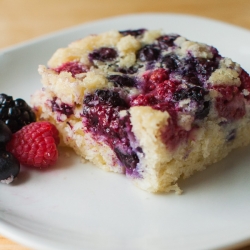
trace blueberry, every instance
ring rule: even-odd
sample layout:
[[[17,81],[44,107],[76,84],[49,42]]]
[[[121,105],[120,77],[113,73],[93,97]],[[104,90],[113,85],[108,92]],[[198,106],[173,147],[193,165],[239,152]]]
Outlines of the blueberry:
[[[119,106],[126,106],[126,105],[125,101],[121,98],[118,92],[107,90],[96,90],[95,94],[98,99],[100,103],[110,105],[114,107]]]
[[[226,138],[226,141],[229,142],[234,140],[236,136],[236,129],[232,129],[229,133]]]
[[[162,67],[167,69],[171,72],[176,70],[178,67],[179,61],[176,55],[170,54],[167,55],[162,58],[161,59],[161,65]]]
[[[166,35],[162,36],[157,39],[159,45],[161,49],[168,49],[166,48],[170,47],[174,46],[174,41],[180,36],[175,34],[169,34],[171,35]]]
[[[199,58],[198,60],[197,58],[196,69],[197,73],[201,75],[206,79],[208,79],[212,72],[213,72],[217,69],[219,64],[219,60],[213,59],[209,59]]]
[[[118,68],[117,71],[124,74],[133,74],[137,72],[139,67],[134,67],[132,66],[128,68]]]
[[[192,58],[188,57],[190,58],[186,58],[181,61],[179,66],[178,71],[182,76],[187,76],[189,77],[196,76],[197,73],[196,68],[196,64],[194,58],[190,57]]]
[[[3,182],[5,182],[4,181],[8,183],[8,178],[12,178],[11,177],[14,179],[18,174],[20,170],[20,164],[16,158],[10,153],[6,151],[1,149],[0,152],[0,181]],[[12,180],[10,179],[9,181],[11,182]]]
[[[174,93],[173,98],[176,101],[180,101],[184,99],[190,98],[192,100],[196,101],[198,105],[198,109],[195,114],[195,118],[198,119],[203,119],[209,114],[210,108],[210,102],[208,101],[204,101],[204,98],[205,96],[208,92],[202,88],[197,86],[186,89],[181,89]]]
[[[129,30],[119,31],[119,33],[125,36],[130,35],[136,37],[141,35],[147,30],[145,29],[139,29],[135,30]]]
[[[210,108],[210,103],[209,101],[205,101],[202,106],[202,108],[197,110],[195,114],[195,118],[198,119],[203,119],[209,114]]]
[[[118,148],[115,148],[114,151],[115,152],[117,157],[120,161],[124,167],[126,167],[128,169],[135,169],[137,164],[139,161],[138,156],[133,152],[129,153],[125,153],[121,152]]]
[[[55,97],[51,102],[52,113],[53,112],[58,112],[67,116],[68,117],[73,114],[73,107],[65,103],[57,104],[56,99]]]
[[[100,48],[95,50],[91,53],[89,53],[89,59],[92,63],[95,60],[106,62],[104,61],[111,61],[115,59],[118,55],[115,49],[107,47],[102,47]]]
[[[160,52],[159,48],[158,48],[153,45],[146,45],[137,52],[137,58],[139,58],[142,62],[149,61],[156,61],[158,58],[160,54]]]
[[[114,83],[114,86],[117,87],[133,87],[135,86],[135,82],[132,78],[125,75],[110,75],[108,78],[109,81]]]
[[[200,102],[204,100],[204,96],[208,93],[202,88],[197,86],[186,89],[181,89],[178,91],[174,93],[173,98],[174,100],[178,101],[189,98],[198,102]]]

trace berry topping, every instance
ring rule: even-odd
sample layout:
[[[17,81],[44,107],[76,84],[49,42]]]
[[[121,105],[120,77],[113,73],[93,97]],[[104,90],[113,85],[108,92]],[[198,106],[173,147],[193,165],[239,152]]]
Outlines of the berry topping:
[[[20,165],[18,161],[11,153],[6,151],[2,149],[0,149],[0,180],[3,184],[4,183],[8,184],[14,180],[14,179],[18,174],[20,170]]]
[[[210,109],[210,101],[206,101],[202,104],[204,105],[200,105],[195,113],[195,118],[198,119],[203,119],[208,116]]]
[[[104,62],[107,61],[111,61],[115,59],[118,55],[115,49],[106,47],[102,47],[100,48],[95,50],[91,53],[89,55],[89,59],[92,63],[95,59],[96,60]]]
[[[58,112],[67,116],[68,117],[73,114],[73,107],[65,103],[58,104],[57,102],[57,98],[54,98],[53,101],[51,101],[52,112]]]
[[[101,90],[99,89],[95,91],[94,95],[90,94],[85,96],[84,103],[85,104],[91,107],[95,108],[99,105],[107,105],[113,107],[125,107],[127,106],[125,101],[121,98],[118,92],[116,92],[108,90]]]
[[[35,121],[36,119],[35,113],[32,110],[24,100],[19,98],[20,99],[13,100],[12,96],[9,96],[5,94],[0,94],[0,120],[1,120],[10,128],[13,133],[21,129],[22,127]]]
[[[204,96],[209,92],[207,90],[206,92],[203,88],[195,86],[188,89],[181,89],[175,92],[173,96],[173,98],[177,101],[178,101],[189,98],[198,102],[202,101],[204,100]]]
[[[171,72],[177,69],[178,67],[179,61],[176,55],[172,54],[169,54],[167,55],[163,57],[162,57],[161,61],[161,65],[162,67],[167,69]]]
[[[136,74],[134,73],[138,72],[138,67],[134,67],[132,66],[128,68],[118,68],[117,71],[124,74]]]
[[[169,78],[168,73],[166,70],[162,69],[157,69],[152,72],[146,72],[143,76],[144,80],[143,85],[144,93],[140,94],[139,95],[132,98],[130,104],[132,106],[150,106],[155,109],[161,110],[162,111],[171,110],[174,106],[174,105],[172,101],[172,97],[176,90],[179,85],[179,82],[167,79]]]
[[[159,45],[161,49],[168,49],[168,47],[170,47],[174,46],[174,42],[179,36],[180,35],[172,34],[173,35],[169,34],[171,35],[166,35],[162,36],[157,39]]]
[[[125,100],[123,100],[118,92],[107,90],[96,90],[94,94],[85,95],[83,113],[85,129],[92,132],[93,136],[101,137],[102,139],[105,138],[105,142],[113,149],[116,154],[122,165],[128,169],[135,168],[139,160],[138,159],[135,152],[131,149],[129,137],[132,138],[133,136],[131,129],[130,120],[128,115],[120,118],[119,111],[128,109],[128,106]]]
[[[58,131],[54,125],[48,122],[42,121],[40,122],[35,122],[23,127],[21,130],[12,135],[11,141],[7,144],[6,149],[14,155],[19,161],[22,165],[29,166],[39,167],[40,168],[47,167],[54,164],[57,160],[58,156],[57,146],[60,140]]]
[[[109,81],[114,83],[114,86],[117,87],[134,87],[135,85],[135,83],[134,79],[125,75],[110,75],[108,78]]]
[[[70,72],[74,78],[76,74],[84,73],[88,71],[87,67],[76,61],[70,61],[72,62],[67,62],[58,67],[54,69],[57,73],[59,73],[63,71]]]
[[[219,116],[223,117],[229,120],[236,120],[241,118],[245,115],[246,111],[245,108],[245,104],[243,95],[239,92],[239,89],[235,86],[228,86],[224,87],[216,86],[213,88],[215,89],[222,94],[222,97],[220,97],[216,98],[216,102],[215,106],[218,112]]]
[[[146,30],[147,29],[139,29],[135,30],[129,30],[119,31],[119,33],[125,36],[129,35],[137,37],[143,34]]]
[[[226,138],[226,141],[229,142],[233,141],[235,139],[236,135],[236,129],[232,129],[228,134]]]
[[[158,58],[160,54],[160,50],[153,45],[147,45],[145,46],[141,49],[138,51],[137,56],[142,62],[149,61],[156,61]]]
[[[115,148],[114,151],[116,153],[117,157],[120,161],[126,168],[130,170],[131,169],[135,169],[137,164],[139,161],[138,157],[135,152],[127,153],[123,153],[117,148]]]

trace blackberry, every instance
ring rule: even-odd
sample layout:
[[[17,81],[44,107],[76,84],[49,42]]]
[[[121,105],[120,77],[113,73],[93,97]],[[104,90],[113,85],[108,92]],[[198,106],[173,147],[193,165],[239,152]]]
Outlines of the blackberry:
[[[10,153],[2,149],[0,149],[0,181],[7,184],[13,181],[14,178],[19,174],[20,168],[20,164],[16,158]]]
[[[22,99],[19,98],[13,101],[13,97],[2,93],[1,95],[0,93],[0,120],[4,122],[10,129],[13,133],[17,132],[19,130],[24,126],[32,122],[36,121],[36,117],[30,106]]]
[[[12,136],[12,133],[8,126],[2,121],[0,119],[0,147],[1,149],[5,148],[6,142],[7,144],[8,140],[9,142]]]

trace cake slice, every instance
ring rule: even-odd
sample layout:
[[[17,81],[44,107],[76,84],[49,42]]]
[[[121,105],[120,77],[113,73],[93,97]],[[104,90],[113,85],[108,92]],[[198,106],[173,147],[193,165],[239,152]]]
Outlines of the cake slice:
[[[177,181],[181,178],[186,178],[225,157],[233,149],[250,143],[250,94],[250,77],[239,65],[228,58],[221,56],[215,48],[202,43],[194,42],[176,34],[164,34],[159,31],[151,31],[144,29],[137,30],[112,31],[96,35],[91,35],[72,43],[66,48],[61,48],[56,51],[46,66],[38,66],[42,78],[43,88],[35,93],[32,98],[32,104],[40,120],[48,120],[57,126],[60,133],[63,144],[74,149],[77,154],[105,170],[124,174],[139,187],[150,192],[167,192],[173,190],[180,193]]]

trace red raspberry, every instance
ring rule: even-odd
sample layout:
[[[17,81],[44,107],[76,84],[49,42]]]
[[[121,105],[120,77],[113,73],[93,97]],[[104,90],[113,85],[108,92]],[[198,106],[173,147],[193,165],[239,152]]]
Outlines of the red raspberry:
[[[155,89],[156,86],[164,81],[169,79],[169,77],[168,72],[164,69],[160,68],[162,69],[157,69],[151,72],[147,71],[143,76],[145,83],[144,92],[148,93],[149,92]]]
[[[6,149],[10,152],[17,158],[22,165],[29,166],[40,167],[38,168],[46,167],[52,165],[57,161],[58,155],[57,146],[60,140],[58,131],[54,125],[50,123],[45,121],[35,122],[23,127],[22,129],[12,135],[11,141],[7,144]]]

